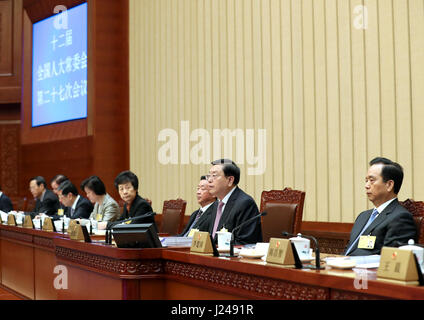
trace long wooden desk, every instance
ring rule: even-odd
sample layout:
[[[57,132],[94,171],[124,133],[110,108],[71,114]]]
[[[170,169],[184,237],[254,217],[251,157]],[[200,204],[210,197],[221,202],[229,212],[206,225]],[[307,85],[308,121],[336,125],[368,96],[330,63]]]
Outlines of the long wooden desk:
[[[407,286],[388,283],[375,279],[375,272],[368,274],[367,289],[355,289],[355,272],[329,269],[320,271],[308,270],[297,270],[269,264],[260,260],[236,258],[219,258],[189,253],[187,249],[170,248],[152,249],[121,249],[98,242],[88,243],[74,241],[61,234],[4,225],[0,225],[0,285],[25,298],[32,299],[175,299],[183,300],[188,299],[369,299],[424,299],[424,287]],[[63,288],[54,288],[59,276],[65,278],[67,283],[61,282]],[[61,267],[62,272],[53,273],[57,265]]]

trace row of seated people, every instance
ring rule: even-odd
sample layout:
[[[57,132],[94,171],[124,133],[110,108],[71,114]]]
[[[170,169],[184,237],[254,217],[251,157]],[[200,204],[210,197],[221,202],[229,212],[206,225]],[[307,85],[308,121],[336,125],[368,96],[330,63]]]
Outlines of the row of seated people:
[[[48,189],[45,179],[39,176],[32,178],[29,183],[29,188],[36,201],[34,211],[24,213],[38,219],[42,213],[59,220],[58,210],[62,207],[65,215],[72,219],[83,218],[91,218],[102,222],[104,227],[111,222],[145,215],[153,211],[149,203],[138,195],[138,177],[130,171],[123,171],[115,178],[115,185],[121,198],[125,203],[122,214],[120,216],[118,204],[105,193],[104,185],[98,177],[94,176],[83,181],[80,188],[85,191],[88,200],[79,194],[75,186],[63,175],[56,176],[51,182],[52,190]],[[225,229],[230,231],[242,223],[258,214],[259,210],[254,200],[237,186],[240,178],[240,168],[230,160],[222,159],[212,163],[214,164],[206,181],[210,202],[206,206],[211,209],[204,215],[204,227],[215,237],[217,231]],[[257,219],[243,228],[242,232],[236,233],[235,244],[244,244],[262,242],[261,221]],[[136,222],[155,223],[154,216],[150,215]],[[94,182],[102,185],[102,192],[98,192]],[[110,207],[105,205],[105,201],[110,203]],[[103,225],[98,223],[100,229]],[[202,214],[197,214],[199,219]],[[95,203],[94,208],[91,203]],[[187,230],[182,233],[187,234]]]
[[[350,234],[350,238],[343,252],[344,255],[367,255],[380,254],[383,246],[396,247],[407,243],[411,238],[416,242],[421,237],[422,217],[414,217],[408,210],[408,200],[403,203],[399,202],[397,196],[403,181],[403,168],[397,163],[382,157],[377,157],[370,161],[365,181],[365,192],[370,202],[374,205],[373,209],[361,212],[356,219]],[[204,177],[205,182],[200,181],[198,188],[198,198],[201,208],[193,213],[182,235],[188,235],[193,228],[203,231],[207,231],[214,236],[219,229],[224,228],[231,232],[237,226],[258,214],[257,206],[252,198],[237,187],[240,175],[240,171],[233,161],[222,159],[213,162],[209,174]],[[253,243],[262,241],[261,223],[260,219],[256,219],[238,230],[234,235],[236,244]],[[201,202],[203,192],[213,197]],[[297,227],[292,229],[299,230],[301,221],[291,221]],[[261,207],[262,211],[272,210],[272,204],[266,208]],[[368,241],[360,241],[363,236]],[[299,202],[303,207],[303,198]],[[277,226],[277,230],[284,231]]]
[[[401,243],[405,243],[410,239],[417,240],[417,231],[412,214],[399,203],[397,197],[403,178],[403,170],[400,165],[388,159],[379,157],[372,160],[366,178],[365,188],[368,199],[374,204],[375,208],[361,213],[357,218],[352,229],[349,242],[344,253],[348,255],[362,255],[379,254],[383,246],[397,246]],[[209,232],[216,240],[216,233],[221,230],[227,230],[231,232],[235,227],[244,225],[234,233],[235,244],[252,244],[263,241],[261,219],[253,219],[260,215],[255,200],[238,187],[240,176],[240,169],[234,162],[228,159],[220,159],[213,162],[208,175],[204,176],[198,184],[197,197],[200,208],[191,215],[186,227],[180,235],[187,236],[192,229]],[[126,171],[119,174],[115,180],[115,185],[125,205],[122,215],[115,213],[110,218],[102,217],[105,224],[115,220],[122,220],[145,214],[153,211],[149,203],[138,195],[138,179],[132,172]],[[44,181],[38,182],[36,178],[30,181],[30,189],[37,201],[36,208],[31,214],[34,218],[41,212],[54,216],[59,205],[57,197],[53,194],[49,194]],[[83,217],[78,211],[78,202],[82,201],[77,192],[73,192],[70,182],[63,181],[59,183],[56,191],[62,204],[68,207],[66,214],[72,218],[77,216]],[[93,192],[94,187],[87,187],[88,183],[84,181],[81,186],[90,200],[98,205],[97,211],[88,209],[88,204],[85,215],[90,215],[94,219],[98,218],[100,204],[89,194]],[[371,236],[372,244],[368,241],[366,248],[358,244],[360,239],[363,235]],[[148,215],[142,222],[155,222],[154,217]],[[114,204],[115,211],[119,212],[118,205]]]
[[[87,199],[79,194],[75,185],[65,175],[58,175],[53,178],[51,182],[52,190],[48,189],[44,177],[38,176],[30,179],[29,186],[30,191],[36,201],[33,210],[24,213],[36,219],[43,214],[51,217],[55,220],[60,219],[63,215],[72,219],[92,219],[98,221],[98,229],[105,229],[109,223],[126,219],[140,215],[151,213],[151,215],[143,219],[145,223],[154,221],[153,211],[149,202],[142,198],[138,194],[138,179],[136,175],[130,171],[124,171],[117,176],[114,182],[124,204],[122,212],[117,202],[106,191],[105,185],[98,176],[92,176],[84,180],[81,184],[81,189],[85,192]],[[3,212],[9,212],[14,209],[11,204],[6,207],[0,208]]]

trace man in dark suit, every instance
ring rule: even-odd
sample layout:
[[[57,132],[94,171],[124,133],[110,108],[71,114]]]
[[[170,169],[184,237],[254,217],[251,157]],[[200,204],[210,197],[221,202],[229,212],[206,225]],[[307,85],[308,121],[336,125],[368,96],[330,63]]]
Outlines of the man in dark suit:
[[[210,192],[213,196],[216,196],[219,202],[214,206],[209,225],[209,231],[215,240],[216,233],[222,229],[227,229],[230,233],[235,228],[247,220],[259,214],[258,208],[253,198],[240,189],[238,185],[240,178],[240,169],[233,161],[226,159],[222,159],[211,162],[212,166],[209,172],[208,180],[209,184]],[[259,218],[243,226],[235,232],[234,239],[236,245],[256,243],[262,241],[261,222]]]
[[[51,190],[55,193],[57,197],[59,197],[58,192],[59,185],[65,181],[69,180],[65,175],[61,174],[58,174],[54,176],[50,182],[51,188]],[[60,204],[60,209],[61,209],[65,210],[66,208],[61,202]]]
[[[29,184],[31,193],[36,200],[35,208],[33,212],[26,212],[25,214],[29,215],[33,218],[43,213],[50,216],[54,216],[56,214],[59,207],[59,202],[58,198],[51,190],[47,189],[47,185],[45,180],[42,176],[38,176],[31,179]]]
[[[197,201],[201,207],[197,210],[193,212],[187,224],[182,232],[179,236],[189,236],[191,229],[196,229],[200,231],[208,231],[209,222],[210,216],[213,210],[213,205],[216,200],[216,198],[211,195],[209,191],[208,180],[207,182],[206,176],[202,176],[198,185],[196,193]]]
[[[57,190],[61,202],[66,208],[65,215],[71,219],[76,219],[80,218],[84,219],[88,219],[90,215],[93,210],[93,206],[91,202],[87,199],[78,194],[77,188],[73,185],[71,181],[67,180],[60,184]]]
[[[13,206],[11,201],[9,197],[5,195],[2,191],[0,191],[0,210],[6,213],[13,211]],[[0,189],[1,190],[1,186]]]
[[[380,254],[383,246],[395,247],[407,243],[409,239],[417,240],[417,230],[411,213],[398,203],[397,195],[403,182],[403,170],[400,165],[388,159],[379,157],[372,160],[366,178],[365,188],[369,200],[374,204],[375,208],[361,213],[357,218],[352,229],[350,239],[345,251],[345,255],[365,255]]]
[[[157,232],[157,227],[155,222],[153,209],[147,201],[138,195],[138,188],[139,184],[137,176],[133,172],[129,171],[123,171],[116,177],[114,182],[115,186],[119,193],[121,198],[125,203],[122,214],[117,221],[120,221],[131,218],[144,215],[149,213],[153,213],[151,215],[147,215],[146,217],[131,221],[131,223],[153,223]],[[108,223],[108,227],[111,225]]]

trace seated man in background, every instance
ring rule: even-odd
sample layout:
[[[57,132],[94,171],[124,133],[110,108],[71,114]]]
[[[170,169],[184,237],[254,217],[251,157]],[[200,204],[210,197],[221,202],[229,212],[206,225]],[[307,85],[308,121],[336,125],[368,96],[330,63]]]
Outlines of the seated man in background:
[[[135,220],[130,223],[154,223],[157,232],[157,227],[155,222],[153,210],[149,203],[146,200],[139,196],[138,192],[139,182],[137,176],[133,172],[129,171],[123,171],[116,177],[114,182],[115,186],[119,193],[121,198],[125,203],[122,214],[117,221],[121,221],[126,219],[133,218],[147,214],[152,213],[151,215],[147,215],[146,217]],[[109,227],[110,223],[109,221],[108,225]]]
[[[352,229],[349,242],[346,248],[345,255],[350,255],[354,256],[380,254],[383,246],[396,247],[402,244],[406,244],[409,239],[417,240],[417,230],[411,213],[398,202],[397,195],[401,187],[403,179],[403,169],[399,164],[385,158],[378,157],[370,161],[365,186],[367,197],[375,205],[374,209],[368,210],[361,213],[357,218]],[[366,242],[360,241],[362,237],[368,237]]]
[[[6,213],[13,211],[13,205],[9,197],[4,194],[1,190],[2,190],[0,185],[0,210]]]
[[[59,185],[58,190],[59,198],[61,202],[66,207],[65,215],[71,219],[77,219],[79,218],[88,219],[93,209],[93,205],[85,198],[79,195],[77,189],[72,183],[68,180],[63,182]]]
[[[209,223],[209,231],[214,239],[217,232],[224,228],[230,232],[239,225],[251,218],[259,214],[258,208],[253,198],[240,189],[238,185],[240,178],[240,169],[233,161],[226,159],[221,159],[212,162],[212,167],[209,172],[208,181],[211,194],[217,198],[219,202],[214,208]],[[243,226],[234,233],[235,245],[254,244],[262,241],[261,219],[257,218]]]
[[[180,235],[181,236],[188,236],[193,228],[199,231],[208,231],[209,220],[213,209],[213,205],[216,200],[216,198],[211,195],[209,191],[208,180],[207,182],[206,176],[201,176],[200,181],[197,187],[196,195],[200,208],[192,213],[188,222],[186,226]]]
[[[65,181],[69,180],[66,176],[62,174],[57,174],[59,175],[54,176],[50,182],[51,186],[53,192],[58,196],[58,188],[61,183]]]
[[[56,174],[58,175],[54,176],[50,182],[51,187],[53,192],[55,193],[57,197],[59,197],[58,192],[58,188],[61,183],[70,179],[64,175],[62,174]],[[60,208],[58,209],[62,209],[62,213],[61,211],[60,215],[63,215],[64,211],[67,208],[59,201]]]
[[[81,189],[85,191],[88,199],[94,204],[94,208],[89,218],[98,221],[98,229],[105,229],[106,225],[108,221],[114,221],[118,219],[120,215],[119,206],[117,202],[108,194],[106,193],[106,189],[104,184],[102,180],[97,176],[93,175],[86,179],[81,183]]]
[[[59,209],[59,202],[58,198],[51,190],[47,189],[47,185],[45,179],[41,176],[36,176],[30,180],[29,187],[31,193],[36,200],[35,208],[33,212],[26,212],[25,214],[29,215],[33,218],[43,213],[49,216],[53,216],[57,214],[57,210]]]

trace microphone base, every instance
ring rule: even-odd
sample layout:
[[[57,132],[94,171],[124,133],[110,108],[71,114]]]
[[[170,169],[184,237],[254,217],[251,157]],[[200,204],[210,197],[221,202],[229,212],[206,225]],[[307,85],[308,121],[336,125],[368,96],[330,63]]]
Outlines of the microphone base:
[[[303,265],[303,267],[301,268],[306,269],[320,270],[324,270],[326,268],[321,266],[319,267],[314,266],[316,265],[311,265],[307,264],[309,265]]]

